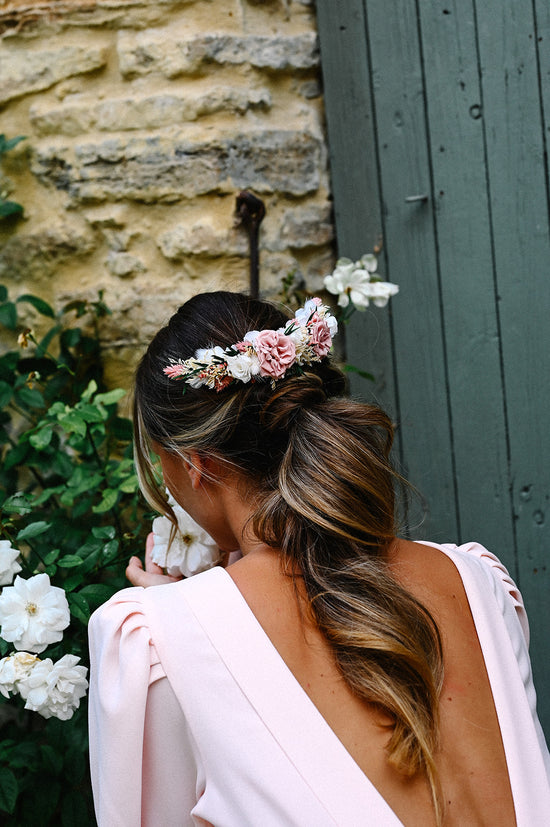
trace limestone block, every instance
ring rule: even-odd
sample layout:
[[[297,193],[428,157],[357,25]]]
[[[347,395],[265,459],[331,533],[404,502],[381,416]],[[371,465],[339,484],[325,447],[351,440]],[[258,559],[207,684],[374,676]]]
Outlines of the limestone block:
[[[200,91],[191,90],[184,94],[164,94],[99,101],[84,98],[67,101],[61,106],[52,108],[36,105],[31,107],[29,113],[32,124],[39,136],[52,135],[76,136],[96,129],[102,131],[118,131],[142,129],[153,129],[195,120],[202,116],[224,111],[242,114],[251,108],[270,108],[271,96],[268,89],[239,88],[228,86],[211,86],[207,89]]]
[[[165,257],[171,260],[176,260],[189,255],[195,255],[211,257],[228,256],[247,256],[249,250],[247,234],[241,229],[219,230],[206,220],[191,226],[178,225],[162,234],[158,240],[158,246]]]
[[[110,251],[107,260],[107,267],[111,275],[119,277],[130,277],[140,272],[143,272],[147,269],[142,261],[129,253],[116,251]]]
[[[283,280],[288,274],[299,270],[299,264],[296,258],[288,254],[282,253],[260,253],[260,260],[259,268],[260,276],[260,287],[262,295],[267,297],[281,291]]]
[[[310,246],[319,246],[332,242],[334,235],[334,231],[331,218],[331,208],[329,203],[324,205],[312,205],[285,211],[281,234],[281,239],[287,247],[302,248]]]
[[[20,281],[32,277],[37,279],[53,274],[58,265],[74,256],[79,257],[89,254],[94,248],[96,243],[92,232],[86,228],[66,223],[61,223],[56,226],[39,229],[31,234],[16,234],[5,243],[0,251],[0,277],[5,277],[12,281]]]
[[[58,48],[36,51],[28,49],[5,49],[0,56],[0,103],[34,92],[46,89],[65,78],[99,69],[107,63],[106,50],[102,48],[66,45]]]
[[[317,137],[298,131],[266,130],[248,134],[221,135],[210,140],[192,140],[182,135],[135,138],[114,138],[90,142],[77,146],[73,155],[67,148],[60,148],[56,143],[37,147],[32,163],[32,171],[40,181],[67,192],[75,203],[127,199],[146,202],[177,200],[211,192],[232,192],[236,189],[251,188],[261,193],[280,192],[298,197],[317,190],[324,158],[323,145]]]
[[[150,30],[142,32],[119,31],[117,44],[120,70],[124,78],[159,72],[169,78],[184,74],[192,74],[206,68],[211,63],[240,65],[246,63],[256,67],[281,71],[286,70],[307,69],[318,66],[319,60],[318,36],[313,31],[295,35],[254,35],[242,36],[231,34],[187,35],[177,35],[168,30]]]

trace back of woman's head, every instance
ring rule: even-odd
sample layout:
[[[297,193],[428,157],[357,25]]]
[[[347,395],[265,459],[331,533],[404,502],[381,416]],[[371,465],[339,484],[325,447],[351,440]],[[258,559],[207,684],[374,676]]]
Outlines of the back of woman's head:
[[[268,302],[254,300],[242,294],[219,291],[196,296],[184,304],[152,341],[136,373],[135,412],[138,463],[144,479],[152,479],[147,470],[151,442],[183,455],[193,451],[218,458],[250,485],[258,502],[272,491],[284,491],[291,508],[303,509],[302,518],[320,517],[326,528],[338,525],[365,539],[364,524],[365,508],[378,520],[383,510],[385,525],[374,532],[376,538],[393,534],[393,489],[388,454],[391,443],[391,422],[378,409],[344,400],[345,381],[341,372],[332,366],[328,356],[303,367],[300,373],[273,381],[259,376],[248,382],[236,381],[219,391],[206,386],[194,387],[166,376],[163,369],[170,363],[192,358],[198,349],[219,346],[224,349],[242,340],[248,331],[278,330],[288,324],[289,314]],[[362,515],[355,513],[348,495],[338,495],[346,478],[361,499]],[[326,514],[321,518],[321,503],[329,491],[331,499]],[[154,490],[148,492],[156,505],[161,505]]]

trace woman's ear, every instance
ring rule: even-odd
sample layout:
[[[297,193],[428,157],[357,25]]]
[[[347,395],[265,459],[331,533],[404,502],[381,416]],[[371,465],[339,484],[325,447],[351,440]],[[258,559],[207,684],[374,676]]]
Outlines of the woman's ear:
[[[195,490],[199,489],[205,476],[205,462],[199,454],[191,450],[186,456],[184,460],[184,466],[190,478],[192,488]]]

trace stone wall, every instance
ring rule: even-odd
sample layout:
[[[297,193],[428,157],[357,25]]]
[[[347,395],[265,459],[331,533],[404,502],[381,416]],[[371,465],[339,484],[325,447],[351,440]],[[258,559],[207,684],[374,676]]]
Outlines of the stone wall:
[[[296,270],[314,290],[333,264],[333,233],[314,9],[311,0],[78,0],[40,3],[7,1],[0,8],[0,131],[10,138],[20,134],[28,137],[4,158],[2,189],[25,206],[25,218],[12,226],[0,225],[0,279],[14,295],[32,291],[57,304],[70,298],[96,298],[99,288],[115,313],[103,326],[110,382],[125,384],[141,347],[178,305],[196,292],[215,288],[246,289],[248,282],[248,236],[234,224],[235,200],[240,189],[248,188],[264,200],[267,210],[260,234],[261,290],[264,295],[276,295],[283,276]]]

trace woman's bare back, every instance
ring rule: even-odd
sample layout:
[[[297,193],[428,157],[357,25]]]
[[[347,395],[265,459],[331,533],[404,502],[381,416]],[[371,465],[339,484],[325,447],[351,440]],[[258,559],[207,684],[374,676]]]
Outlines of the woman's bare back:
[[[516,823],[504,749],[483,657],[460,576],[451,560],[435,548],[399,539],[392,546],[389,563],[395,578],[431,612],[437,623],[442,637],[445,673],[440,705],[441,746],[437,763],[445,799],[445,827],[489,825],[493,827],[513,827]],[[388,765],[385,751],[391,720],[375,708],[366,704],[353,694],[338,671],[330,647],[309,617],[304,602],[300,608],[293,579],[282,573],[277,555],[270,551],[254,551],[227,569],[259,622],[290,670],[348,752],[406,827],[427,827],[435,823],[429,788],[424,778],[405,779]]]

